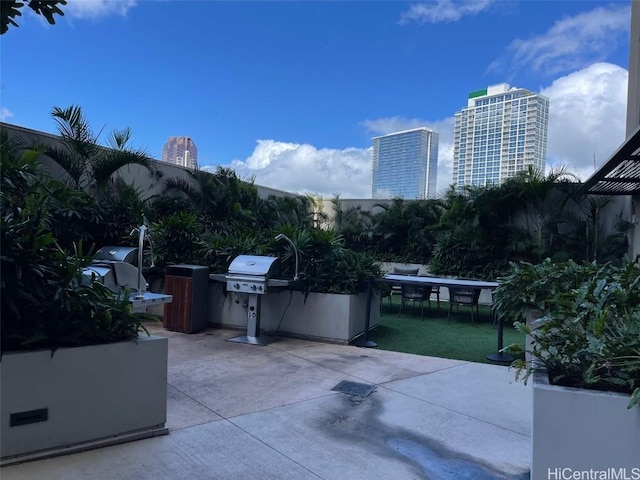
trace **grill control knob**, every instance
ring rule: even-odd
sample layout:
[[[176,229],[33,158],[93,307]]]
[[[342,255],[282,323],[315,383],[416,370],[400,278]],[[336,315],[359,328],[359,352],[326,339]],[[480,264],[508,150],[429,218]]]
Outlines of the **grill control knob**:
[[[255,290],[253,291],[257,290],[257,286],[254,284],[251,285],[251,290]]]
[[[237,283],[234,283],[233,286],[234,289],[239,289],[240,287],[241,286]]]
[[[262,291],[263,289],[262,285],[259,285],[258,288],[259,291]]]

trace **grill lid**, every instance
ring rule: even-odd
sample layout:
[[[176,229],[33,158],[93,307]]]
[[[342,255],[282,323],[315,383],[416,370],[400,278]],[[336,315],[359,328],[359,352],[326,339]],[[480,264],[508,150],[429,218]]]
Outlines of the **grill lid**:
[[[250,255],[238,255],[231,263],[228,270],[228,274],[233,275],[241,275],[262,276],[269,278],[273,276],[277,276],[280,272],[280,263],[278,257],[273,257]]]
[[[120,261],[132,264],[133,265],[137,265],[138,247],[122,246],[105,246],[96,251],[94,258],[94,261],[99,261],[103,260],[112,261]]]

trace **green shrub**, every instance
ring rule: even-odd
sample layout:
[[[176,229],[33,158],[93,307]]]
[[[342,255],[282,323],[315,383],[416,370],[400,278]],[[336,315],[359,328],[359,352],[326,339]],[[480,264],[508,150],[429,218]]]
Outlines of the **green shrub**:
[[[640,403],[640,265],[626,261],[622,266],[566,263],[555,266],[547,262],[539,267],[531,266],[516,272],[523,294],[515,299],[510,305],[524,304],[532,299],[545,299],[541,306],[542,316],[530,326],[518,321],[515,325],[518,330],[531,336],[531,346],[527,349],[536,363],[545,366],[552,384],[581,388],[619,392],[631,394],[629,407]],[[518,375],[526,380],[533,370],[533,366],[518,359],[514,364],[518,369]],[[507,348],[511,353],[519,353],[523,350],[516,344]],[[567,277],[573,278],[577,284],[565,283]],[[505,295],[502,299],[504,306],[508,304]],[[534,278],[532,282],[527,286],[527,281]]]
[[[344,238],[333,230],[312,229],[300,231],[294,238],[300,252],[301,260],[299,288],[306,292],[312,292],[346,294],[355,294],[365,291],[368,286],[368,280],[370,276],[381,276],[380,266],[372,255],[365,253],[355,252],[344,247]]]
[[[546,314],[553,305],[557,294],[577,288],[594,275],[600,268],[594,263],[577,263],[572,260],[554,261],[548,258],[537,264],[525,262],[511,263],[510,271],[500,279],[501,283],[493,292],[493,310],[507,321],[525,321],[529,311],[534,310],[538,312],[540,316]]]
[[[173,214],[152,224],[150,232],[154,247],[154,254],[156,258],[156,264],[162,268],[168,264],[195,263],[199,256],[197,252],[200,246],[199,242],[202,234],[202,228],[195,214],[190,212],[182,211]]]
[[[100,283],[83,284],[82,270],[90,261],[90,252],[84,254],[81,242],[75,251],[68,252],[61,247],[52,231],[57,218],[55,214],[67,204],[72,205],[76,194],[42,172],[37,162],[38,152],[16,153],[3,135],[0,183],[1,212],[0,239],[0,266],[2,273],[0,284],[0,297],[2,321],[1,343],[2,351],[47,348],[53,350],[57,348],[105,343],[136,338],[141,327],[141,315],[131,313],[131,307],[126,298],[114,294]]]

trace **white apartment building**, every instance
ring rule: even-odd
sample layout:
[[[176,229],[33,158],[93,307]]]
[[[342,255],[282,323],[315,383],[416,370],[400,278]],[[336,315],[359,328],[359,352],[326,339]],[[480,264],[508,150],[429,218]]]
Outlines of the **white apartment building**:
[[[546,97],[525,89],[512,87],[505,83],[501,83],[468,94],[468,106],[455,114],[453,169],[453,182],[459,190],[465,185],[480,186],[499,184],[518,173],[531,167],[544,173],[546,159],[549,101]]]

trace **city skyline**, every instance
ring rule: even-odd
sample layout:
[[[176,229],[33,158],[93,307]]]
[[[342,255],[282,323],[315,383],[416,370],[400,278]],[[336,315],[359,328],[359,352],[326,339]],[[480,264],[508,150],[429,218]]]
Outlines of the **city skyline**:
[[[547,167],[565,165],[585,180],[624,141],[630,13],[630,1],[472,1],[438,0],[426,2],[321,2],[85,1],[70,0],[52,27],[26,9],[17,27],[2,36],[2,95],[0,99],[0,120],[52,134],[57,130],[49,112],[56,106],[80,105],[105,144],[107,131],[131,127],[131,143],[159,160],[165,139],[179,131],[197,140],[200,167],[229,167],[260,185],[298,193],[340,194],[344,198],[367,198],[371,192],[371,137],[424,126],[440,133],[437,192],[444,192],[452,181],[455,113],[465,106],[467,93],[483,86],[506,82],[544,95],[550,101]],[[189,30],[175,29],[175,18],[189,19]],[[46,72],[49,83],[43,83],[40,72]]]
[[[371,193],[371,198],[378,199],[402,198],[407,200],[418,199],[435,198],[436,194],[438,150],[439,146],[439,134],[425,127],[391,133],[373,138]]]

